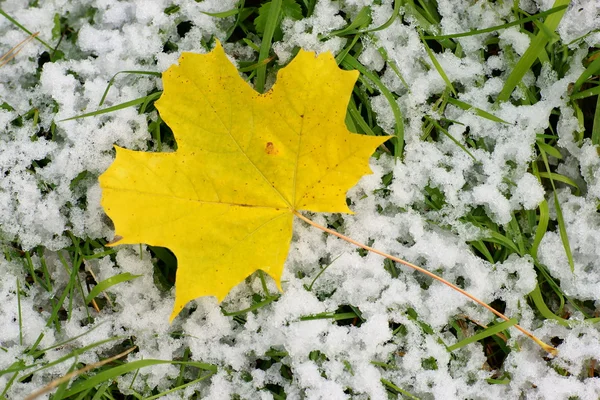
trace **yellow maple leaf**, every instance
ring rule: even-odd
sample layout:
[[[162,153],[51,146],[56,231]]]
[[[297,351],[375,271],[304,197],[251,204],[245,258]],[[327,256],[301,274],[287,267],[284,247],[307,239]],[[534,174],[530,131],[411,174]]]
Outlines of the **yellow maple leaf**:
[[[346,193],[362,175],[371,173],[368,161],[374,149],[389,138],[360,135],[349,132],[345,124],[346,109],[358,72],[339,69],[330,53],[318,55],[301,50],[289,65],[280,70],[273,88],[265,94],[256,93],[240,76],[218,42],[209,54],[184,53],[179,60],[179,65],[170,67],[163,75],[164,92],[156,104],[162,118],[173,131],[178,147],[175,153],[148,153],[117,148],[116,160],[99,179],[103,191],[102,205],[114,223],[119,244],[145,243],[169,248],[177,256],[176,293],[171,321],[190,300],[211,294],[221,301],[234,286],[258,269],[270,273],[281,290],[280,280],[291,240],[294,211],[333,212],[351,213],[346,204]]]

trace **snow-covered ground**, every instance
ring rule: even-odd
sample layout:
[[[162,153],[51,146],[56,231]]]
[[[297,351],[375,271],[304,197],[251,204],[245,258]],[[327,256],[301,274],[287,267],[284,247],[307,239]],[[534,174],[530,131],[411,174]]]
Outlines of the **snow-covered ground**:
[[[131,0],[51,0],[32,7],[27,0],[5,0],[0,8],[53,47],[60,37],[52,32],[58,17],[79,33],[60,42],[65,58],[40,65],[40,55],[47,49],[37,41],[28,42],[12,61],[0,67],[0,117],[0,238],[6,247],[25,251],[43,245],[45,262],[54,282],[51,293],[25,284],[27,271],[22,259],[0,254],[0,371],[19,359],[26,363],[55,361],[75,349],[115,336],[134,337],[139,350],[127,359],[179,359],[189,347],[190,359],[218,365],[219,373],[164,398],[187,398],[197,391],[207,398],[273,398],[266,384],[280,385],[290,399],[388,398],[382,378],[420,398],[455,399],[474,398],[599,399],[600,379],[589,374],[600,354],[600,330],[572,308],[569,327],[541,317],[526,296],[537,286],[533,257],[513,255],[496,264],[476,255],[467,242],[483,238],[487,232],[463,218],[478,207],[498,226],[509,224],[518,210],[535,210],[545,197],[548,201],[551,221],[557,218],[552,195],[531,172],[537,134],[546,133],[553,111],[559,115],[556,130],[562,160],[550,156],[550,163],[580,186],[580,194],[560,184],[557,191],[574,259],[574,272],[570,269],[558,229],[552,225],[538,248],[538,258],[568,296],[600,307],[600,157],[589,139],[577,140],[581,128],[576,113],[569,102],[569,86],[581,75],[589,47],[600,44],[600,33],[585,34],[600,29],[600,3],[594,0],[573,1],[557,31],[562,43],[571,43],[564,77],[545,66],[536,78],[530,71],[523,80],[541,90],[541,100],[531,105],[493,104],[516,60],[528,48],[531,38],[516,27],[459,39],[464,55],[460,58],[448,51],[435,55],[449,78],[459,88],[459,99],[494,114],[508,123],[495,122],[449,104],[442,117],[456,121],[448,132],[466,146],[465,136],[486,145],[468,148],[475,160],[444,135],[435,141],[422,140],[423,117],[441,118],[429,99],[447,89],[423,46],[415,25],[396,21],[367,40],[359,61],[374,73],[387,65],[377,48],[382,47],[408,83],[409,91],[390,67],[380,77],[389,90],[399,96],[397,102],[404,115],[406,148],[403,162],[385,155],[371,161],[374,174],[365,177],[349,192],[354,216],[314,215],[315,222],[326,223],[340,217],[345,235],[434,271],[487,302],[503,300],[506,313],[545,342],[558,344],[559,356],[550,358],[534,343],[513,329],[507,345],[512,349],[501,368],[508,384],[490,384],[485,378],[499,377],[487,367],[484,346],[475,342],[451,353],[445,347],[457,342],[448,322],[461,317],[489,325],[494,316],[450,289],[403,268],[393,279],[379,255],[358,253],[352,246],[296,221],[294,237],[283,277],[284,292],[279,300],[246,315],[245,325],[224,314],[214,298],[199,298],[169,326],[174,292],[162,292],[155,283],[151,255],[145,246],[121,246],[115,254],[86,261],[99,282],[125,271],[142,277],[109,288],[115,304],[96,315],[92,324],[82,324],[88,315],[81,299],[73,301],[71,318],[61,322],[61,329],[45,326],[55,300],[61,296],[70,277],[61,259],[72,242],[70,237],[112,239],[113,230],[100,205],[101,192],[96,178],[113,162],[113,144],[136,150],[154,150],[148,125],[158,114],[138,114],[135,106],[95,117],[66,121],[60,120],[96,110],[109,80],[120,70],[163,71],[176,61],[181,51],[203,52],[212,35],[223,40],[235,17],[217,19],[202,13],[232,10],[238,5],[234,0]],[[279,63],[287,63],[295,47],[338,54],[346,44],[346,39],[326,34],[347,24],[339,12],[353,16],[370,0],[318,1],[313,16],[299,21],[283,20],[283,39],[273,45]],[[438,0],[442,34],[481,29],[509,22],[513,1]],[[122,393],[169,389],[181,370],[175,365],[164,364],[140,369],[132,385],[134,371],[118,379]],[[103,108],[141,97],[162,86],[159,78],[147,75],[119,75],[109,92]],[[68,372],[74,359],[34,374],[30,381],[12,383],[7,398],[19,399]],[[256,275],[233,290],[223,304],[228,311],[250,307],[253,293],[263,293]],[[348,304],[362,311],[363,324],[338,325],[329,319],[304,320],[300,317],[338,310]],[[0,15],[0,55],[5,53],[28,36]],[[380,127],[392,134],[395,119],[385,97],[377,94],[371,99]],[[79,338],[45,353],[42,360],[23,355],[44,332],[38,349],[87,333]],[[385,0],[372,6],[373,28],[382,24],[392,15],[393,2]],[[223,43],[234,62],[255,59],[252,48],[242,44]],[[79,355],[78,362],[91,363],[106,357],[112,342]],[[532,13],[552,8],[552,0],[522,0],[519,7]],[[270,349],[286,353],[265,370],[256,366]],[[425,199],[434,188],[445,200],[439,210],[425,205]],[[499,37],[497,55],[481,57],[488,38]],[[175,28],[180,21],[192,21],[191,30],[181,38]],[[310,290],[306,289],[324,265],[332,263]],[[17,280],[21,285],[20,306],[23,333],[20,338]],[[8,383],[13,374],[0,375],[0,393]],[[394,179],[383,191],[382,178],[392,171]],[[178,51],[163,52],[166,41],[177,44]],[[37,252],[31,252],[32,265],[39,267],[41,260]],[[180,8],[169,15],[163,11],[176,3]],[[389,363],[394,368],[383,368],[375,363]],[[474,334],[470,323],[465,335]],[[290,368],[293,379],[282,372]]]

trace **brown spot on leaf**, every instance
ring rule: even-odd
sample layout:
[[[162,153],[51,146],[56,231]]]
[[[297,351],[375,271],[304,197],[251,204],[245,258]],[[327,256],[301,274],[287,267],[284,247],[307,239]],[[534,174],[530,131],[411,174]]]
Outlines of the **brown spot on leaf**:
[[[272,142],[267,142],[265,149],[265,152],[270,155],[276,155],[280,152],[279,151],[274,145]]]

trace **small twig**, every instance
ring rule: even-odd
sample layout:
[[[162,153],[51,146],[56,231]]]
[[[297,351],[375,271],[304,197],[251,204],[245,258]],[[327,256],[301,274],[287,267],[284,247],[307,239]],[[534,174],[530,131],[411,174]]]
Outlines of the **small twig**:
[[[509,318],[482,301],[462,289],[440,277],[425,269],[401,259],[388,254],[356,241],[333,230],[325,227],[316,223],[294,210],[293,213],[299,218],[311,225],[325,232],[329,233],[350,243],[369,251],[416,270],[442,283],[459,292],[487,309],[499,317],[507,321],[509,320]],[[518,325],[514,325],[514,327],[530,338],[546,351],[553,355],[557,355],[558,353],[557,349],[545,343],[535,336],[530,332]]]
[[[96,283],[98,282],[94,274],[89,266],[89,265],[85,259],[83,259],[86,271],[90,274]],[[95,299],[91,299],[91,304],[98,314],[99,313],[101,312],[99,307],[96,302]],[[90,290],[90,286],[88,282],[87,281],[87,275],[86,278],[86,284],[89,295]]]
[[[109,358],[93,364],[88,365],[76,371],[70,373],[49,383],[49,384],[39,390],[32,393],[23,400],[33,400],[38,397],[52,390],[58,386],[70,380],[75,377],[95,368],[100,367],[111,362],[123,357],[133,351],[137,347],[134,346],[121,353]]]
[[[96,282],[97,283],[99,282],[91,267],[85,258],[83,261],[85,266],[86,271],[89,272]],[[102,293],[110,306],[114,307],[113,303],[108,295],[104,290]],[[97,312],[101,312],[100,311],[94,300],[92,298],[92,302]]]
[[[97,313],[100,313],[101,312],[99,307],[96,302],[95,299],[92,299],[91,302],[93,307]]]
[[[12,48],[5,54],[0,57],[0,67],[4,66],[6,64],[10,61],[23,49],[25,45],[36,37],[39,33],[40,32],[35,32]]]

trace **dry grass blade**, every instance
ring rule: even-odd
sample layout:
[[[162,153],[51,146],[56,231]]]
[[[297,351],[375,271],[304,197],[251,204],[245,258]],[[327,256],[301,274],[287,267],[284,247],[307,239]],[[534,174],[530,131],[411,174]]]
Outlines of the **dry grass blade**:
[[[88,262],[84,259],[83,261],[85,266],[85,270],[92,276],[95,281],[96,282],[100,282],[99,281],[93,270]],[[112,307],[114,307],[112,301],[106,292],[102,292],[102,293],[106,300],[108,304]],[[94,299],[92,299],[92,303],[97,312],[101,312],[100,311]]]
[[[73,378],[93,369],[97,368],[116,360],[123,357],[133,351],[137,347],[134,346],[114,356],[96,363],[88,365],[76,371],[74,371],[66,375],[51,382],[44,387],[32,393],[23,400],[33,400],[42,395],[52,390],[63,383],[67,382]]]
[[[31,35],[19,43],[10,50],[5,54],[0,57],[0,67],[4,66],[6,64],[10,61],[23,49],[26,44],[34,39],[39,33],[40,32],[36,32]]]
[[[296,216],[311,225],[319,229],[335,236],[364,249],[416,270],[444,284],[457,291],[479,304],[506,321],[511,320],[506,316],[499,312],[484,302],[448,281],[418,266],[401,259],[388,254],[356,241],[337,232],[316,223],[296,211],[292,211]],[[545,343],[535,336],[530,332],[518,325],[514,325],[514,327],[530,338],[546,351],[553,355],[557,355],[558,353],[557,349],[552,346]]]
[[[488,326],[478,321],[473,319],[465,314],[459,316],[463,318],[470,321],[475,324],[484,329],[488,329]],[[503,333],[499,332],[494,335],[498,337],[506,343],[509,339]]]

